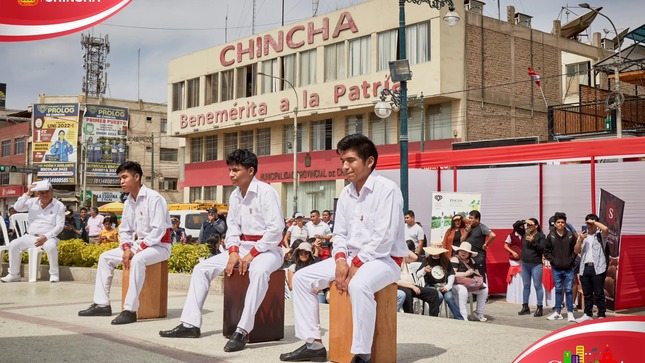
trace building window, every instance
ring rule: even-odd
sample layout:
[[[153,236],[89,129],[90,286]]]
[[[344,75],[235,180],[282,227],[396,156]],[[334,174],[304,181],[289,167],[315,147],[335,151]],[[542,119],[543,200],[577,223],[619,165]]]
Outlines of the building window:
[[[1,145],[2,149],[1,154],[2,157],[10,156],[11,154],[11,140],[4,140],[6,141],[2,141]]]
[[[172,111],[182,110],[183,108],[183,100],[184,86],[184,82],[176,82],[178,83],[173,83],[172,88]]]
[[[221,100],[222,102],[234,99],[234,70],[229,70],[221,72]]]
[[[177,162],[178,160],[178,150],[176,149],[164,148],[160,148],[160,161],[166,161]]]
[[[371,62],[370,53],[371,36],[365,36],[360,38],[349,41],[349,76],[352,77],[358,76],[370,73],[370,66]]]
[[[205,104],[207,105],[219,102],[218,101],[219,84],[218,79],[219,73],[215,73],[206,76],[206,88],[205,93],[206,91]]]
[[[417,142],[421,141],[422,121],[422,113],[423,109],[419,107],[408,107],[408,138],[410,142]],[[425,134],[427,130],[423,130]],[[427,139],[427,135],[423,136]]]
[[[239,148],[242,149],[246,149],[253,152],[253,148],[254,134],[253,130],[248,130],[246,131],[241,131],[240,134],[240,144]]]
[[[218,150],[218,135],[211,135],[205,137],[205,161],[208,161],[217,160]]]
[[[431,105],[427,108],[426,117],[427,132],[426,133],[426,139],[432,140],[449,139],[453,137],[452,130],[451,102],[446,102],[438,105]]]
[[[200,85],[199,78],[195,78],[187,81],[187,108],[198,107],[199,105],[199,91]]]
[[[230,197],[232,193],[235,189],[237,187],[233,186],[223,186],[223,201],[225,202],[230,200]]]
[[[316,83],[316,49],[311,49],[313,50],[305,51],[300,53],[300,86],[304,86]]]
[[[343,79],[345,78],[346,59],[345,56],[345,42],[333,44],[325,47],[325,81],[331,81]]]
[[[216,186],[205,186],[204,189],[204,199],[207,200],[214,201],[216,200],[216,196],[217,188]]]
[[[262,76],[262,94],[272,93],[278,91],[281,80],[278,78],[272,78],[275,77],[279,77],[278,72],[278,63],[276,58],[271,60],[266,60],[262,62],[262,72],[267,76]]]
[[[201,187],[191,187],[189,190],[189,201],[192,202],[193,202],[197,200],[202,199],[201,194]]]
[[[235,150],[238,149],[238,137],[237,132],[233,132],[231,133],[225,133],[224,136],[224,153],[225,157]]]
[[[256,95],[256,64],[252,64],[245,67],[237,68],[237,90],[236,94],[238,98],[250,97]]]
[[[174,178],[163,178],[163,180],[159,180],[159,190],[166,191],[176,191],[177,189],[178,179]]]
[[[355,134],[364,134],[363,127],[363,115],[352,115],[347,117],[346,122],[346,135]]]
[[[296,54],[293,54],[282,57],[282,76],[285,80],[290,82],[294,87],[296,84]],[[282,90],[289,89],[291,86],[288,85],[288,83],[283,81]]]
[[[4,172],[6,173],[0,173],[0,185],[8,185],[10,180],[9,181],[9,177],[10,177],[8,172]]]
[[[375,145],[383,145],[390,144],[389,130],[392,126],[389,117],[384,119],[379,118],[376,114],[372,112],[370,116],[369,131],[369,138],[373,141]]]
[[[167,129],[168,123],[166,118],[160,118],[160,132],[163,133],[167,133],[168,131]]]
[[[25,152],[25,138],[23,137],[19,137],[21,138],[16,138],[14,141],[15,149],[14,153],[15,155],[22,154]]]
[[[191,162],[202,162],[203,148],[202,138],[200,137],[196,137],[191,139]]]
[[[378,38],[377,42],[378,46],[378,71],[389,70],[389,61],[398,60],[398,47],[397,49],[398,30],[390,30],[378,34]]]
[[[283,154],[288,154],[293,153],[293,124],[287,124],[289,125],[284,125],[283,130],[283,141],[284,139],[283,148]],[[302,139],[303,131],[303,124],[298,122],[297,129],[297,152],[303,152],[303,137]]]
[[[331,150],[332,146],[332,119],[326,119],[328,120],[315,121],[311,123],[311,151]]]
[[[567,64],[566,67],[566,91],[565,98],[570,96],[579,94],[579,85],[585,85],[590,86],[590,79],[589,74],[590,66],[590,62],[579,62],[581,63]]]
[[[256,145],[255,150],[257,156],[269,156],[271,152],[271,128],[262,128],[256,130]]]
[[[429,22],[424,22],[422,23],[414,24],[406,27],[406,42],[407,58],[409,61],[410,65],[426,62],[430,61],[430,29]]]

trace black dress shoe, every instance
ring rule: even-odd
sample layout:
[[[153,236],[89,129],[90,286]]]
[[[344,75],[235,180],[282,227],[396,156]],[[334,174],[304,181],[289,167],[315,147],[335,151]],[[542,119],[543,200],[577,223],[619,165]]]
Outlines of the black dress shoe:
[[[354,356],[350,363],[371,363],[371,359],[367,360],[365,360],[362,358],[356,355],[357,356]]]
[[[180,324],[172,330],[160,331],[159,332],[160,337],[176,338],[199,338],[201,334],[200,328],[196,327],[186,327],[182,324]]]
[[[245,334],[235,331],[229,340],[226,344],[224,348],[224,352],[233,352],[243,350],[248,341],[248,334]]]
[[[327,361],[327,353],[324,347],[319,349],[313,350],[308,348],[305,343],[304,345],[290,353],[280,354],[280,361],[295,362],[304,361],[323,362]]]
[[[133,311],[123,310],[116,318],[112,320],[111,324],[113,325],[117,325],[133,323],[137,321],[137,316],[136,312]]]
[[[111,316],[112,312],[111,310],[111,306],[102,307],[94,303],[93,303],[86,309],[78,312],[78,316]]]

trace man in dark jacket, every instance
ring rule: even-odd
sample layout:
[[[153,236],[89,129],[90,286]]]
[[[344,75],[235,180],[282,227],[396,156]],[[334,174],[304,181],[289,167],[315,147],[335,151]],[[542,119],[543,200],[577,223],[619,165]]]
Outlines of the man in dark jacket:
[[[218,237],[223,238],[226,233],[227,229],[226,223],[224,219],[219,217],[217,209],[211,208],[209,211],[208,218],[201,227],[199,237],[199,244],[205,244],[209,238],[215,235],[220,236]]]
[[[573,301],[572,290],[574,275],[573,267],[576,257],[574,250],[576,240],[572,232],[567,228],[566,215],[562,213],[556,213],[554,217],[555,222],[555,226],[554,230],[550,232],[546,239],[544,255],[551,264],[556,296],[555,305],[555,312],[546,319],[551,320],[558,320],[563,319],[561,312],[563,286],[566,295],[567,313],[568,321],[572,322],[575,321],[573,313]]]

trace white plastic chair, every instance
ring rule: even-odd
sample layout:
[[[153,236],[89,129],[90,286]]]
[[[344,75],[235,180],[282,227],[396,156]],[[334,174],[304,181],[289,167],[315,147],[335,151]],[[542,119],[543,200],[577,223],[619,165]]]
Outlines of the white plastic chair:
[[[43,250],[42,247],[32,247],[28,249],[29,261],[28,267],[29,273],[29,282],[34,282],[37,280],[37,276],[42,257]],[[10,217],[11,224],[15,226],[16,233],[18,237],[21,237],[27,233],[28,227],[28,213],[16,213]]]
[[[412,277],[414,284],[423,288],[424,284],[418,277],[416,273],[420,266],[421,266],[421,262],[415,262],[408,263],[408,269]],[[414,312],[418,311],[422,315],[429,315],[429,305],[424,302],[422,306],[418,306],[423,302],[417,298],[413,298],[414,306]]]
[[[3,254],[6,253],[8,254],[9,247],[9,243],[10,243],[7,229],[6,224],[4,220],[0,220],[0,223],[2,231],[2,235],[4,239],[5,243],[5,245],[0,246],[0,263],[2,263],[3,259]]]

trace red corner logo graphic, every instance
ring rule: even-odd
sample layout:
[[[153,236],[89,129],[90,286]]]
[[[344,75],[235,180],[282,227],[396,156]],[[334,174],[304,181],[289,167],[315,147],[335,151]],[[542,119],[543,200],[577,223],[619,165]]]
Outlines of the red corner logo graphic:
[[[37,40],[57,37],[77,32],[100,23],[112,16],[127,6],[133,0],[18,0],[14,1],[3,0],[2,9],[0,13],[0,42]]]

